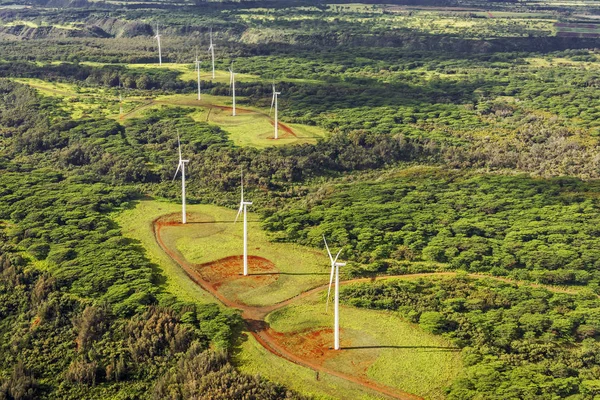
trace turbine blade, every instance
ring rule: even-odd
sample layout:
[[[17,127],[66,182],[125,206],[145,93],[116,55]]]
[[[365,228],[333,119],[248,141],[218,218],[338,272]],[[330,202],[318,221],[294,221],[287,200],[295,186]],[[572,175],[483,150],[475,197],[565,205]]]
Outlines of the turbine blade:
[[[333,265],[334,261],[332,255],[329,248],[326,240],[324,234],[323,237],[328,254],[328,255],[330,259],[330,261]]]
[[[342,251],[342,249],[340,249],[335,258],[332,262],[334,264],[336,263],[339,256]]]
[[[273,93],[271,106],[269,114],[270,116],[274,105],[275,99],[275,93]]]
[[[333,262],[332,264],[330,276],[330,280],[328,290],[326,305],[326,313],[328,310],[328,306],[331,292],[331,288],[333,281],[335,265]]]
[[[178,165],[177,169],[172,180],[172,182],[174,181],[176,177],[178,172],[179,172],[181,165],[181,161]]]
[[[240,215],[243,210],[243,203],[241,203],[237,214],[235,220],[234,219],[234,224],[236,223]]]
[[[178,143],[179,159],[179,160],[181,164],[182,156],[181,151],[181,147],[179,134],[177,131]]]
[[[332,281],[333,283],[334,270],[334,266],[335,264],[329,248],[328,244],[324,235],[323,236],[324,242],[326,247],[329,258],[330,259],[331,267],[330,279],[328,291],[326,306],[326,312],[328,311],[328,307],[331,289]]]

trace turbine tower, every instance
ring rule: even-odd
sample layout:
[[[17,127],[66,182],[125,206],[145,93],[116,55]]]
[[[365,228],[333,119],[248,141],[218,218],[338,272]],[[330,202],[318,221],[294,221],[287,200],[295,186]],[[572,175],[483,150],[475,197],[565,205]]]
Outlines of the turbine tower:
[[[197,74],[197,80],[198,96],[198,100],[201,100],[201,90],[200,71],[200,66],[201,62],[198,58],[197,52],[196,54],[196,60],[195,62]]]
[[[232,116],[236,116],[236,109],[235,88],[235,74],[233,71],[233,61],[232,64],[230,68],[229,67],[230,75],[230,88],[232,91]]]
[[[212,79],[215,79],[215,65],[214,48],[212,36],[212,28],[210,28],[210,44],[208,50],[209,51],[211,52],[212,64]]]
[[[243,210],[243,275],[246,276],[248,275],[248,264],[247,257],[248,259],[247,246],[247,206],[252,205],[252,202],[244,201],[243,180],[243,172],[242,170],[241,181],[241,200],[239,209],[235,219],[234,223],[236,223],[238,219],[240,214]]]
[[[185,164],[190,161],[182,159],[181,148],[179,133],[177,135],[178,140],[179,160],[178,166],[175,174],[173,178],[173,182],[181,168],[182,186],[182,223],[185,224],[186,222],[186,203],[185,180]]]
[[[275,88],[275,84],[273,82],[272,90],[273,88],[273,95],[272,99],[271,108],[269,114],[270,116],[272,109],[273,111],[273,107],[275,108],[274,129],[275,129],[274,134],[274,138],[278,140],[278,97],[281,93],[282,92],[277,92]]]
[[[335,258],[333,258],[325,238],[325,236],[323,236],[325,244],[331,263],[331,268],[330,280],[327,299],[326,308],[326,312],[328,306],[330,295],[332,283],[333,283],[334,273],[335,271],[335,286],[334,309],[334,350],[340,350],[339,337],[339,267],[343,267],[347,263],[337,262],[337,260],[342,250],[340,249]]]
[[[159,29],[158,24],[157,22],[156,35],[154,38],[157,39],[158,46],[159,60],[159,66],[162,66],[162,60],[161,47],[161,43],[160,39],[161,35],[159,33]]]

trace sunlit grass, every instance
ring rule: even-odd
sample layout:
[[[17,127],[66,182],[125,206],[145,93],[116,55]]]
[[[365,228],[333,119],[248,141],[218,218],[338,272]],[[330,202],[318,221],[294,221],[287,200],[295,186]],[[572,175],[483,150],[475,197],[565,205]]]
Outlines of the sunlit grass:
[[[216,299],[211,295],[203,290],[188,277],[180,266],[175,263],[158,245],[154,237],[152,221],[160,216],[181,211],[181,205],[176,203],[162,202],[152,200],[145,200],[137,203],[133,208],[114,214],[113,218],[119,225],[124,236],[138,241],[145,251],[146,257],[158,267],[166,278],[165,287],[166,291],[174,295],[180,300],[185,301],[203,303],[215,303]],[[199,206],[189,205],[188,209],[193,213]]]
[[[280,302],[328,281],[328,259],[325,252],[289,243],[270,243],[266,234],[261,228],[256,215],[250,213],[248,217],[248,255],[263,257],[272,262],[280,273],[275,281],[266,286],[255,288],[247,288],[243,280],[235,280],[224,284],[220,289],[229,298],[237,298],[247,304],[256,305],[267,305]],[[243,229],[241,221],[233,225],[237,210],[207,205],[198,205],[192,210],[211,217],[216,222],[212,224],[189,224],[185,227],[167,227],[163,229],[164,240],[172,240],[178,249],[188,261],[198,264],[218,260],[226,257],[243,254]],[[242,264],[240,259],[240,275],[242,271]]]
[[[366,373],[369,378],[381,384],[417,394],[428,399],[444,399],[444,390],[458,374],[462,367],[460,352],[450,343],[441,337],[427,333],[416,325],[406,321],[395,313],[363,309],[347,306],[340,306],[341,344],[342,350],[333,357],[326,360],[324,366],[347,373],[358,374],[366,367]],[[266,319],[274,330],[289,334],[311,330],[331,329],[333,325],[333,316],[331,304],[328,313],[325,312],[324,292],[312,296],[301,303],[288,306],[270,314]],[[344,349],[344,347],[365,347],[358,349]],[[333,347],[333,336],[330,343]]]

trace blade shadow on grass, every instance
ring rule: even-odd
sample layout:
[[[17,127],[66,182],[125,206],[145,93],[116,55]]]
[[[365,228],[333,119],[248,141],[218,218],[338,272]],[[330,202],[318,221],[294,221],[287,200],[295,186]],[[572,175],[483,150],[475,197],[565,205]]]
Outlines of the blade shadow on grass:
[[[197,224],[208,224],[227,223],[233,224],[236,222],[233,220],[230,220],[226,221],[192,221],[185,223],[190,225]],[[251,223],[260,222],[260,220],[249,220],[246,222]],[[242,221],[238,221],[239,224]]]
[[[252,276],[275,275],[282,275],[303,276],[309,276],[328,275],[330,274],[326,272],[322,273],[315,273],[305,272],[307,273],[300,272],[296,273],[292,272],[266,272],[262,273],[250,273],[247,275]]]
[[[444,352],[457,352],[461,350],[460,348],[445,346],[405,346],[383,345],[374,345],[372,346],[356,346],[342,347],[341,350],[352,350],[375,349],[424,349],[429,351]]]

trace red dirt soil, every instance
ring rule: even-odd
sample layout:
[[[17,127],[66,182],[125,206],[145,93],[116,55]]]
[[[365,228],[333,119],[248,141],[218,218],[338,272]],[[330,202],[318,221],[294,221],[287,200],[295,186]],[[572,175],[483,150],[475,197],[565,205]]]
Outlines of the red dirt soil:
[[[278,137],[281,138],[286,136],[285,134],[292,135],[293,137],[297,137],[297,136],[292,129],[288,126],[280,122],[278,122],[278,125],[280,129],[281,129],[286,133],[282,136]],[[273,127],[275,123],[273,120],[270,121],[270,122]]]
[[[244,279],[248,288],[255,288],[273,283],[278,279],[278,271],[272,262],[264,258],[256,256],[248,256],[248,262],[249,276],[244,277],[242,273],[243,271],[243,256],[231,256],[216,261],[195,265],[194,268],[200,275],[205,280],[213,285],[217,289],[224,284],[235,280]]]
[[[337,352],[331,349],[333,333],[333,329],[308,330],[303,332],[283,333],[275,331],[269,328],[268,333],[271,337],[278,341],[278,344],[286,348],[292,353],[304,359],[310,360],[316,364],[322,366],[325,361],[336,356]]]

